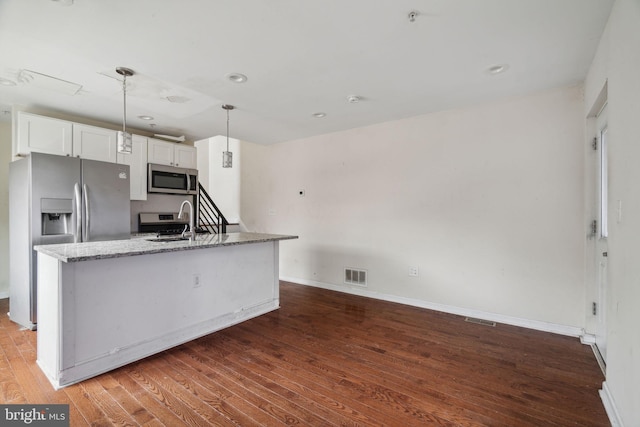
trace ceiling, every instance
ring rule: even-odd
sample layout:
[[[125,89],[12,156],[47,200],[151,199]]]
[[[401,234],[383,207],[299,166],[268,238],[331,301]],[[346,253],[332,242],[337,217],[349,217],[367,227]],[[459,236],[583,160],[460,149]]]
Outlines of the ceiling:
[[[490,101],[578,83],[585,79],[614,0],[231,0],[0,0],[0,78],[12,86],[0,85],[0,110],[9,112],[14,105],[120,124],[123,116],[122,79],[114,70],[120,66],[134,69],[135,75],[127,79],[127,126],[196,140],[216,135],[226,135],[226,113],[221,104],[232,104],[237,108],[230,112],[230,136],[264,145]],[[243,73],[249,78],[245,83],[234,83],[226,77],[231,73]],[[504,72],[492,75],[487,69],[498,64],[508,64]],[[349,95],[362,97],[359,103],[348,102]],[[141,120],[140,115],[154,116],[152,121]],[[320,111],[327,115],[321,119],[312,115]],[[413,23],[408,15],[416,11]]]

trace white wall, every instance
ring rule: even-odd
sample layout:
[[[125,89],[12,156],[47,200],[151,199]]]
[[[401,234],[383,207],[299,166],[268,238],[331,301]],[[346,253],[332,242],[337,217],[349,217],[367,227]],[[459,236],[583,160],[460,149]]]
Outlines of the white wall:
[[[580,328],[585,322],[584,297],[583,151],[584,127],[582,89],[572,87],[462,110],[437,113],[269,146],[243,145],[242,219],[249,230],[300,235],[300,239],[281,247],[281,276],[304,283],[348,287],[342,283],[344,267],[368,269],[368,292]],[[419,277],[408,277],[409,266],[418,267]],[[299,190],[304,189],[307,195],[299,197]]]
[[[240,140],[229,138],[229,149],[233,154],[233,168],[222,168],[222,152],[226,150],[226,136],[216,136],[204,140],[196,141],[194,145],[198,151],[198,161],[199,179],[217,206],[230,223],[240,223],[240,186],[242,163],[241,158],[242,152]]]
[[[8,122],[0,122],[0,298],[8,298],[9,292],[9,210],[8,206],[9,198],[9,163],[11,160],[11,145],[12,141],[11,132],[11,124]]]
[[[637,329],[640,324],[640,267],[638,260],[638,243],[640,236],[640,164],[640,68],[640,0],[617,0],[613,9],[597,54],[585,83],[586,101],[586,111],[594,103],[601,87],[607,82],[608,93],[609,193],[609,251],[608,282],[610,286],[607,311],[607,369],[604,399],[612,399],[614,419],[625,426],[640,426],[640,334]],[[622,218],[618,221],[617,206],[622,202]]]

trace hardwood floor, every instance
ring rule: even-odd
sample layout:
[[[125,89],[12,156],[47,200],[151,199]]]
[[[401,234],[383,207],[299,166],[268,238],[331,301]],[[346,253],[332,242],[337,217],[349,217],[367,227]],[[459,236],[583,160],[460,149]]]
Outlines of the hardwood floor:
[[[610,426],[598,393],[604,379],[590,348],[581,344],[578,339],[498,324],[493,327],[469,323],[457,316],[282,282],[281,287],[281,309],[58,391],[53,389],[36,364],[36,333],[20,329],[3,314],[0,318],[0,400],[4,403],[69,403],[71,425],[226,426],[259,426],[282,425],[325,426],[329,425],[394,426]],[[0,313],[8,312],[8,300],[0,300]]]

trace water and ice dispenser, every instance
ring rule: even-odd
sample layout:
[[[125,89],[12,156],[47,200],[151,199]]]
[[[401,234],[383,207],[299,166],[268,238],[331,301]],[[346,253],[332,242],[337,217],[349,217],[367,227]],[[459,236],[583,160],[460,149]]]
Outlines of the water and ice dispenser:
[[[41,232],[42,236],[49,235],[70,235],[73,233],[72,222],[72,199],[63,199],[41,198],[41,220],[42,228]]]

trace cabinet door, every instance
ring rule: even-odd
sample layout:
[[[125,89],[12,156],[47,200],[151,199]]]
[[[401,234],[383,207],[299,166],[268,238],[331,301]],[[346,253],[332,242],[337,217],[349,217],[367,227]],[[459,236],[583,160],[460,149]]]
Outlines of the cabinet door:
[[[169,142],[157,140],[152,138],[148,138],[148,162],[151,163],[166,165],[170,166],[174,166],[174,144]]]
[[[112,130],[91,126],[79,124],[73,124],[73,156],[85,159],[103,161],[116,163],[116,155],[117,151],[116,138],[117,132]]]
[[[35,115],[23,112],[18,112],[18,126],[16,150],[16,155],[26,155],[32,152],[48,153],[48,154],[72,156],[72,123],[62,120]]]
[[[121,164],[126,164],[130,166],[130,200],[147,200],[147,156],[148,145],[147,138],[137,135],[132,135],[132,153],[129,154],[117,153],[117,162]]]
[[[186,168],[197,169],[197,165],[196,148],[191,146],[175,144],[175,165],[181,167]]]

